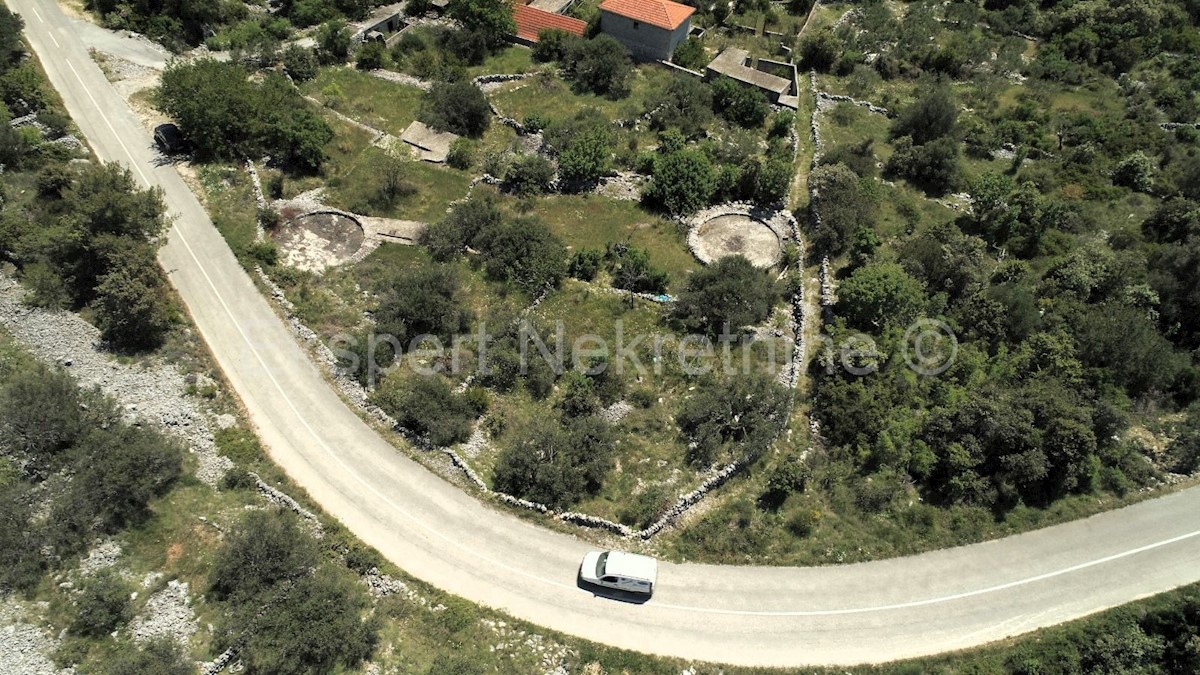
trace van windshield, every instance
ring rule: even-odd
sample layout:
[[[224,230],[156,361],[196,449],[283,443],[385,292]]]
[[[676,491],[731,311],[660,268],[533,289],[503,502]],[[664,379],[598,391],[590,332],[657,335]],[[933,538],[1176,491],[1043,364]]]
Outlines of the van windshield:
[[[596,577],[600,577],[604,576],[605,568],[609,552],[604,552],[598,557],[595,574],[596,574]]]

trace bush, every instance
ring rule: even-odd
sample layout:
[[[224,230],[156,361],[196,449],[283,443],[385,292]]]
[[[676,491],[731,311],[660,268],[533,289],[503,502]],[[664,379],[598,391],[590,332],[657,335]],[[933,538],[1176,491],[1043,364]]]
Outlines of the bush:
[[[334,20],[321,25],[316,32],[315,37],[318,46],[317,55],[319,62],[326,65],[343,64],[349,59],[352,43],[352,36],[345,22],[341,20]]]
[[[112,261],[110,270],[97,281],[95,306],[97,323],[103,339],[118,350],[137,352],[160,347],[172,324],[163,276],[150,248],[146,246],[126,250]]]
[[[1151,159],[1141,151],[1136,151],[1121,161],[1114,170],[1112,176],[1113,184],[1122,186],[1138,192],[1149,192],[1153,186],[1153,175],[1154,167]]]
[[[841,56],[844,49],[843,43],[835,34],[832,29],[823,28],[810,32],[798,41],[797,50],[799,58],[798,65],[805,70],[815,70],[822,73],[827,73],[831,71]]]
[[[763,125],[770,111],[768,100],[761,90],[739,83],[730,78],[722,76],[712,84],[714,112],[727,120],[746,128],[757,128]]]
[[[622,244],[608,246],[605,256],[607,267],[612,277],[612,284],[615,288],[637,293],[661,294],[666,292],[669,281],[668,273],[651,265],[647,251],[639,248]]]
[[[434,446],[445,447],[466,441],[471,435],[473,423],[485,410],[480,408],[478,401],[463,395],[455,394],[443,378],[435,376],[415,376],[406,381],[391,382],[391,377],[373,397],[373,401],[396,419],[397,424],[415,434],[427,437]]]
[[[292,513],[281,510],[247,512],[226,538],[216,557],[209,579],[209,592],[218,599],[231,599],[240,604],[247,603],[281,581],[294,580],[307,575],[318,562],[317,548],[311,536],[301,528],[298,518]]]
[[[243,605],[230,615],[221,632],[220,641],[223,646],[231,646],[236,640],[242,644],[239,653],[249,672],[291,674],[346,671],[355,669],[372,651],[378,639],[379,619],[366,618],[370,602],[365,588],[356,577],[344,569],[327,565],[297,579],[293,585],[280,585],[265,592],[255,603]]]
[[[589,282],[595,279],[603,263],[604,255],[599,251],[591,249],[578,250],[572,255],[568,267],[568,275],[576,279]]]
[[[99,637],[107,635],[131,618],[130,595],[133,589],[112,569],[105,569],[98,572],[83,582],[81,591],[75,602],[76,612],[69,629],[72,634],[89,637]]]
[[[355,66],[360,70],[369,71],[382,69],[386,66],[387,51],[385,45],[381,42],[374,40],[370,40],[363,43],[356,56]]]
[[[532,52],[533,59],[538,62],[561,61],[577,50],[582,42],[581,38],[564,30],[550,28],[552,29],[544,29],[538,33],[538,41],[533,45]]]
[[[555,174],[555,167],[550,161],[541,155],[529,153],[520,155],[509,165],[506,176],[506,182],[510,190],[520,197],[528,197],[545,193],[551,188]]]
[[[410,342],[421,336],[433,336],[448,344],[456,336],[467,329],[472,319],[471,313],[463,304],[461,293],[462,283],[455,267],[433,264],[419,264],[402,269],[379,282],[379,304],[374,313],[377,333],[394,337],[402,349],[407,348]],[[393,354],[388,354],[379,364],[384,366],[391,365]]]
[[[702,44],[701,41],[695,38],[688,37],[683,41],[679,43],[674,52],[672,59],[673,62],[681,67],[693,70],[699,70],[705,67],[709,60]]]
[[[892,138],[911,137],[913,144],[919,146],[950,135],[955,131],[957,123],[958,107],[952,97],[949,87],[944,83],[940,83],[935,86],[927,89],[925,94],[914,103],[903,110],[893,123],[890,131]]]
[[[63,510],[73,511],[73,517],[91,523],[97,523],[102,531],[111,533],[129,525],[143,523],[150,515],[150,501],[166,493],[182,473],[183,451],[175,442],[153,430],[113,425],[106,428],[93,428],[80,439],[76,452],[85,458],[71,483],[67,500],[57,505]]]
[[[486,97],[474,83],[472,82],[436,83],[425,96],[422,104],[421,119],[435,129],[473,138],[479,138],[487,129],[490,123],[492,112]]]
[[[106,655],[99,671],[100,675],[192,675],[195,671],[195,665],[181,646],[171,638],[156,638],[142,644],[125,643]]]
[[[297,83],[303,83],[312,79],[316,76],[318,68],[318,61],[314,51],[292,43],[284,50],[282,58],[284,67],[288,75]]]
[[[517,434],[512,445],[500,454],[495,470],[494,489],[555,508],[564,508],[599,490],[612,465],[612,434],[606,423],[596,418],[582,417],[570,421],[564,426],[535,424]]]
[[[938,195],[949,193],[958,187],[962,181],[959,159],[959,143],[952,138],[943,137],[923,145],[913,145],[912,139],[906,136],[896,141],[894,152],[885,165],[885,172],[890,175],[904,177],[931,194]]]
[[[790,400],[788,391],[768,376],[754,373],[735,376],[719,382],[710,378],[699,385],[691,396],[683,401],[676,419],[682,437],[689,444],[688,461],[699,467],[709,467],[724,455],[734,451],[753,457],[758,456],[776,436],[787,410]]]
[[[647,102],[648,112],[652,113],[652,122],[655,128],[662,129],[675,128],[687,136],[697,135],[713,118],[713,98],[712,89],[700,80],[687,76],[675,75],[668,82],[661,95]]]
[[[447,158],[447,164],[452,167],[461,170],[466,170],[470,168],[474,160],[474,147],[470,140],[463,138],[458,138],[451,144]]]

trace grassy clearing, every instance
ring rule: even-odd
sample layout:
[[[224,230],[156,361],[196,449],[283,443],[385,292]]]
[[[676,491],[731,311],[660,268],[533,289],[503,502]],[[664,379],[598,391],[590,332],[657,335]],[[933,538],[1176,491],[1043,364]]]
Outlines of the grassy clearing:
[[[327,172],[330,205],[363,215],[412,220],[429,223],[438,221],[445,215],[450,203],[466,196],[471,177],[468,172],[416,160],[405,162],[404,177],[410,188],[389,204],[380,201],[381,180],[378,167],[384,158],[385,150],[370,146],[349,165],[339,165],[335,173]]]
[[[497,53],[488,56],[481,65],[469,67],[467,71],[468,78],[491,74],[512,74],[532,72],[539,68],[539,64],[534,63],[531,50],[525,46],[514,45],[508,47]]]
[[[688,275],[700,267],[686,246],[685,235],[678,224],[646,210],[635,202],[614,199],[593,195],[553,195],[535,201],[532,213],[544,221],[573,250],[591,249],[602,250],[610,243],[626,243],[647,249],[652,263],[671,273],[671,290],[679,288]]]
[[[204,192],[206,205],[214,224],[224,237],[234,253],[240,257],[245,256],[257,237],[257,205],[251,180],[240,167],[227,164],[211,164],[198,167],[199,180]]]
[[[652,65],[636,67],[631,83],[631,93],[626,98],[615,100],[589,93],[575,93],[569,84],[556,76],[548,74],[517,82],[500,88],[490,95],[493,103],[502,114],[522,121],[533,113],[552,120],[565,118],[586,107],[595,108],[614,121],[634,118],[642,114],[647,104],[665,84],[671,74],[665,68]]]
[[[316,78],[302,85],[302,91],[307,95],[314,97],[324,105],[359,121],[398,137],[417,117],[423,92],[418,88],[384,80],[347,67],[322,68]]]

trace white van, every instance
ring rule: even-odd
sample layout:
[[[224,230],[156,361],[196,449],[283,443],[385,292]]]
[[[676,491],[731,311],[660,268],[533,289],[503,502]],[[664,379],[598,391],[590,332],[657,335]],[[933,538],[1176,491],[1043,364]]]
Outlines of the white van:
[[[651,596],[657,577],[657,561],[653,558],[637,554],[615,551],[593,551],[585,554],[580,570],[580,575],[583,581],[601,586]]]

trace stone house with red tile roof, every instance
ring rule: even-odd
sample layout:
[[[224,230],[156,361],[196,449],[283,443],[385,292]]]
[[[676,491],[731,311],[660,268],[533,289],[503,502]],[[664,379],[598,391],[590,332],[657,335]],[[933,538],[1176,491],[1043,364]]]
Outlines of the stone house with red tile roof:
[[[670,60],[676,47],[686,38],[690,29],[690,18],[695,11],[694,7],[667,0],[605,0],[599,7],[601,14],[601,31],[615,38],[628,48],[634,58],[641,60]]]

